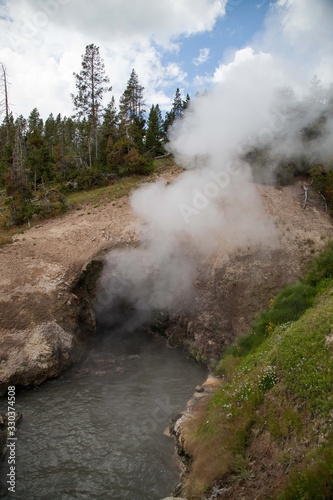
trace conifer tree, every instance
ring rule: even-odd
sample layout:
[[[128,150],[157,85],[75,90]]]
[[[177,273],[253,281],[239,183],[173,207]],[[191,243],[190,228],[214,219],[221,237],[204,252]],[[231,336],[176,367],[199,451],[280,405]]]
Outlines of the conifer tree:
[[[77,94],[71,96],[79,119],[84,119],[87,127],[89,165],[91,169],[92,163],[92,149],[94,149],[94,156],[96,161],[98,157],[98,126],[102,110],[102,101],[105,93],[111,91],[111,87],[107,85],[109,82],[109,78],[105,72],[105,66],[103,61],[100,56],[99,48],[93,44],[86,46],[85,54],[82,57],[82,68],[79,74],[74,73],[76,82]]]
[[[43,134],[44,128],[43,121],[40,117],[38,109],[34,108],[30,114],[28,120],[28,127],[26,136],[27,162],[27,166],[30,171],[30,175],[34,188],[35,193],[36,191],[38,182],[49,180],[50,174],[50,157],[47,143]]]
[[[145,142],[145,147],[147,152],[155,156],[164,154],[163,139],[164,136],[163,131],[163,123],[162,116],[158,103],[156,106],[154,105],[151,107],[148,119],[148,124]]]
[[[166,113],[164,124],[164,131],[166,135],[169,128],[175,121],[175,120],[179,119],[183,116],[184,112],[188,107],[190,102],[190,97],[187,93],[186,100],[182,100],[181,94],[179,88],[177,88],[175,94],[172,107],[170,111]]]
[[[113,95],[110,102],[104,110],[103,121],[101,128],[101,152],[100,154],[103,165],[109,167],[109,163],[108,159],[112,153],[114,145],[119,138],[119,117],[115,102],[114,96]]]
[[[12,159],[14,147],[16,130],[14,119],[11,112],[8,117],[6,117],[0,127],[0,186],[4,186],[4,181],[6,173],[8,172],[12,163]]]
[[[31,190],[29,185],[25,160],[25,154],[23,144],[23,140],[20,122],[18,120],[16,124],[15,141],[12,156],[12,162],[6,176],[6,181],[5,185],[7,194],[9,197],[10,221],[11,225],[20,225],[30,218],[33,212],[33,209],[31,203]]]
[[[144,91],[144,87],[139,84],[138,76],[133,68],[124,93],[120,99],[120,119],[121,121],[120,126],[123,132],[138,150],[142,154],[144,147],[145,123],[145,117],[144,119],[145,112]]]

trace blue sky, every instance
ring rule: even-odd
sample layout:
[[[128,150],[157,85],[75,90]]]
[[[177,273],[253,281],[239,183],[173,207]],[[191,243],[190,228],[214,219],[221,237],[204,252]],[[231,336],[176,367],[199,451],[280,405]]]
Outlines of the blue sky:
[[[229,54],[250,44],[255,34],[259,33],[263,28],[265,18],[268,10],[273,3],[268,0],[250,0],[246,1],[242,1],[234,2],[234,6],[226,4],[226,14],[222,17],[218,18],[212,31],[194,35],[187,37],[182,35],[179,40],[180,46],[180,51],[174,58],[188,75],[187,81],[188,85],[185,90],[194,95],[196,91],[202,91],[207,85],[206,81],[202,86],[197,83],[196,77],[205,77],[209,78],[222,61],[228,60]],[[207,58],[203,63],[195,62],[200,55],[201,50],[208,54]],[[167,53],[166,60],[171,56]]]
[[[324,13],[320,11],[321,4],[332,7],[332,0],[318,0],[315,5],[317,16],[313,14],[314,0],[159,0],[153,3],[149,0],[96,0],[92,2],[83,2],[79,0],[0,0],[0,61],[5,64],[10,82],[10,100],[13,113],[27,116],[35,105],[45,118],[50,112],[71,115],[73,110],[70,94],[75,91],[73,72],[80,72],[82,54],[86,45],[93,43],[99,46],[113,89],[113,94],[117,101],[124,90],[132,69],[136,70],[140,83],[144,86],[147,106],[158,103],[164,111],[170,109],[175,90],[178,86],[184,95],[188,92],[192,98],[197,91],[201,92],[210,88],[222,78],[227,66],[239,58],[239,51],[247,47],[272,53],[282,47],[287,53],[298,50],[314,38],[321,52],[323,45],[322,37]],[[319,69],[326,79],[330,78],[331,73],[326,60]],[[265,18],[275,16],[273,24],[267,30]],[[281,40],[282,30],[286,34],[285,41]],[[319,58],[313,51],[313,60]],[[249,50],[246,57],[252,57]],[[330,24],[326,29],[331,32]]]

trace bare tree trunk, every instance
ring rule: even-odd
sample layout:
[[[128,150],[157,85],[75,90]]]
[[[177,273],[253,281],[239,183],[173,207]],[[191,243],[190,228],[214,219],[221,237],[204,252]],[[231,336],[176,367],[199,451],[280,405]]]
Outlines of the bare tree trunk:
[[[91,138],[89,133],[88,142],[88,150],[89,166],[90,171],[92,167],[91,147]]]
[[[323,200],[325,208],[326,213],[328,210],[328,206],[326,200],[326,199],[322,193],[320,191],[319,193],[320,195]]]
[[[3,93],[3,98],[0,102],[0,111],[5,112],[5,116],[7,120],[9,116],[9,110],[8,89],[8,85],[6,69],[4,64],[0,62],[0,68],[1,74],[0,78],[1,84],[1,89]]]
[[[304,198],[303,209],[305,209],[307,204],[308,198],[308,187],[303,183],[304,194]]]
[[[98,128],[96,123],[95,128],[95,156],[96,162],[97,164],[98,154]]]

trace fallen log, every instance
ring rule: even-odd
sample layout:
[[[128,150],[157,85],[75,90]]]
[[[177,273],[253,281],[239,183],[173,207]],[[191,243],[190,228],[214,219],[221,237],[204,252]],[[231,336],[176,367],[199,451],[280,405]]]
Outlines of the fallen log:
[[[308,201],[308,189],[309,189],[303,182],[303,186],[302,184],[304,191],[304,198],[303,209],[305,209]]]

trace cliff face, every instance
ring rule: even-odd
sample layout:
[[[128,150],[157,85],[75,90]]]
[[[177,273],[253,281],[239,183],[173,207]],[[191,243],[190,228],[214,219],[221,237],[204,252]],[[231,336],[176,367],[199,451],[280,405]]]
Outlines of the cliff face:
[[[279,498],[283,499],[304,498],[332,498],[333,490],[332,391],[333,377],[332,338],[333,316],[333,243],[331,242],[313,263],[310,272],[305,274],[301,283],[287,287],[261,316],[262,323],[257,320],[255,329],[241,341],[237,341],[224,355],[219,365],[220,379],[216,379],[213,389],[207,383],[200,387],[184,412],[173,425],[171,429],[177,439],[177,448],[180,456],[186,458],[182,482],[177,491],[187,498],[225,498],[232,499]]]
[[[266,212],[271,215],[277,228],[277,238],[275,242],[267,241],[267,246],[238,248],[230,246],[221,247],[213,256],[199,263],[196,281],[196,302],[191,315],[172,317],[166,333],[173,345],[184,345],[194,357],[213,365],[225,348],[234,338],[247,332],[254,317],[286,285],[295,281],[307,267],[308,263],[332,236],[332,219],[316,205],[309,206],[304,210],[302,204],[302,185],[297,184],[279,189],[271,186],[258,186]]]
[[[17,235],[14,243],[0,249],[1,272],[0,279],[0,392],[4,392],[9,384],[28,386],[38,384],[49,378],[54,377],[83,356],[87,345],[94,337],[94,321],[84,271],[92,260],[101,260],[106,252],[118,246],[131,245],[137,242],[138,236],[131,230],[135,220],[126,197],[117,202],[94,208],[89,207],[69,213],[63,217],[32,228],[24,234]],[[279,190],[270,186],[258,186],[267,213],[271,215],[278,228],[278,242],[268,242],[264,248],[223,246],[213,255],[199,263],[195,286],[196,298],[192,312],[184,316],[171,317],[166,333],[171,344],[185,346],[193,356],[210,364],[219,357],[224,347],[235,337],[246,332],[254,316],[279,289],[299,276],[309,257],[314,255],[330,236],[332,229],[331,219],[325,213],[314,205],[303,210],[301,201],[302,189],[299,183]]]
[[[17,235],[13,244],[0,248],[1,271],[0,280],[0,393],[4,393],[9,385],[28,386],[38,385],[48,378],[56,377],[65,369],[83,357],[95,334],[95,321],[89,296],[89,275],[93,276],[95,270],[89,263],[97,256],[101,256],[114,246],[130,243],[135,239],[130,229],[133,219],[126,199],[122,199],[121,203],[105,205],[96,209],[86,208],[67,214],[63,217],[32,228],[24,234]]]

